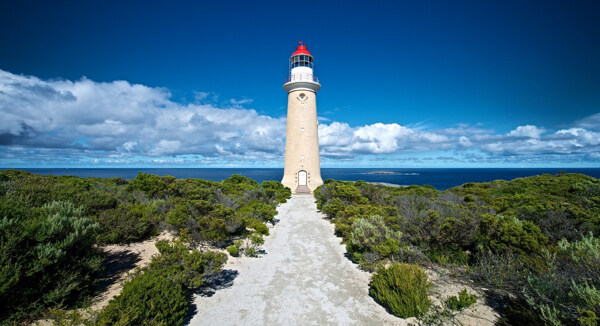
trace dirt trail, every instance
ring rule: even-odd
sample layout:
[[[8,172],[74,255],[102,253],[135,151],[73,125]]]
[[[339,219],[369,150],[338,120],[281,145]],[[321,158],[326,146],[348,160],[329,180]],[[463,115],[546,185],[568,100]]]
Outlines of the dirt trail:
[[[167,232],[163,232],[158,236],[142,242],[123,245],[108,245],[101,248],[107,260],[104,262],[105,270],[99,278],[100,294],[92,299],[91,310],[99,310],[106,306],[111,299],[120,293],[123,285],[123,281],[127,279],[128,272],[132,271],[136,268],[146,266],[154,255],[158,254],[158,250],[155,245],[157,240],[170,240],[174,237]]]
[[[333,227],[316,208],[315,200],[312,195],[294,195],[289,201],[278,208],[279,213],[276,217],[280,220],[262,247],[267,253],[258,258],[249,258],[229,259],[224,271],[225,281],[224,287],[213,293],[195,298],[196,311],[189,324],[196,325],[407,325],[407,320],[397,318],[389,314],[368,295],[368,286],[370,274],[361,270],[344,256],[345,250],[339,239],[333,235]]]

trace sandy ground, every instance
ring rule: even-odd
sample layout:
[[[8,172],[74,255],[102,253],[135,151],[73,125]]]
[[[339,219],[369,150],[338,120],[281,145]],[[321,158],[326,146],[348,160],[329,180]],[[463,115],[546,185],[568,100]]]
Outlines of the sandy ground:
[[[123,245],[108,245],[100,248],[106,258],[104,265],[105,269],[99,277],[99,294],[92,299],[90,307],[91,311],[98,311],[105,307],[112,298],[120,293],[123,287],[123,283],[127,278],[128,273],[138,267],[142,267],[146,266],[154,255],[158,254],[158,250],[155,245],[156,241],[163,239],[168,240],[174,239],[172,235],[164,231],[158,236],[142,242]],[[51,320],[45,319],[41,319],[31,323],[32,325],[41,326],[49,326],[54,324]],[[79,310],[85,313],[86,310]]]
[[[407,321],[395,317],[389,314],[368,295],[369,273],[361,271],[349,260],[344,256],[345,248],[340,243],[340,239],[334,236],[334,227],[317,211],[314,197],[310,195],[294,195],[288,202],[278,207],[279,214],[275,217],[280,220],[262,247],[266,253],[259,258],[230,258],[223,273],[233,279],[225,287],[204,295],[197,295],[194,300],[196,307],[195,314],[190,321],[189,325],[407,325]]]
[[[499,318],[499,314],[491,307],[499,304],[496,302],[490,302],[486,297],[484,291],[473,284],[473,282],[466,280],[460,280],[447,274],[447,271],[441,270],[435,271],[428,268],[427,272],[433,284],[432,288],[432,292],[430,296],[434,304],[440,306],[442,300],[446,301],[449,296],[457,296],[460,291],[466,288],[468,293],[477,295],[477,302],[472,306],[456,314],[454,322],[445,323],[451,325],[478,326],[489,326],[494,325]]]
[[[161,239],[170,240],[174,237],[165,231],[158,236],[143,242],[135,243],[124,245],[108,245],[101,248],[104,253],[106,260],[104,264],[105,270],[99,278],[100,294],[92,299],[91,306],[91,310],[99,310],[106,306],[110,300],[121,292],[122,284],[127,278],[127,273],[138,267],[146,266],[154,255],[158,254],[158,250],[155,245],[156,241]]]

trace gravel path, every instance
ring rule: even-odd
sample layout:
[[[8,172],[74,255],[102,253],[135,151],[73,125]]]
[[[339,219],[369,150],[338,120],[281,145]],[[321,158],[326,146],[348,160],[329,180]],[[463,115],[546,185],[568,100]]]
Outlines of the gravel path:
[[[265,239],[265,244],[261,247],[267,252],[259,258],[230,258],[225,268],[225,273],[231,275],[238,273],[231,286],[217,290],[212,296],[199,296],[195,297],[196,311],[189,324],[196,325],[406,325],[406,321],[390,315],[368,295],[368,286],[370,274],[359,270],[351,261],[344,257],[345,249],[340,243],[340,239],[334,236],[334,227],[317,211],[314,197],[310,195],[294,195],[289,201],[279,207],[277,217],[280,221],[271,231],[271,235]]]

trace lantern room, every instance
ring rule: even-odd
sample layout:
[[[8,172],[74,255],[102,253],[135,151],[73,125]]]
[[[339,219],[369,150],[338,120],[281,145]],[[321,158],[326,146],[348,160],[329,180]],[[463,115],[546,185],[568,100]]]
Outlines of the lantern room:
[[[305,44],[299,42],[296,51],[291,55],[289,63],[289,76],[286,82],[303,81],[307,81],[318,82],[313,72],[314,67],[313,56],[308,50]]]

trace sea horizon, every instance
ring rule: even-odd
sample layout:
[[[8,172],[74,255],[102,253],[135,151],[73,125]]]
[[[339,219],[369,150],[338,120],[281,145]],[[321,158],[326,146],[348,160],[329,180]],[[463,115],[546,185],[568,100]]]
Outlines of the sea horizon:
[[[498,168],[486,168],[482,167],[468,168],[451,167],[447,168],[377,168],[321,168],[321,173],[323,180],[332,179],[346,181],[362,181],[406,186],[411,185],[430,185],[439,190],[444,190],[470,182],[487,182],[500,179],[505,180],[544,174],[573,173],[580,173],[600,179],[600,168],[572,168],[568,167],[556,168],[516,168],[512,167]],[[126,179],[132,179],[140,172],[161,175],[169,175],[179,178],[197,178],[215,181],[221,181],[235,174],[243,175],[259,182],[270,180],[280,181],[283,176],[284,168],[218,168],[214,167],[194,168],[145,168],[141,167],[123,168],[14,168],[0,168],[0,170],[14,169],[28,171],[35,174],[63,176],[68,175],[80,177],[94,177],[103,178],[120,177]],[[378,171],[392,172],[388,174],[371,174]]]

